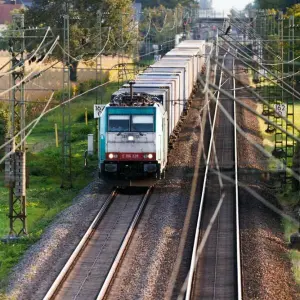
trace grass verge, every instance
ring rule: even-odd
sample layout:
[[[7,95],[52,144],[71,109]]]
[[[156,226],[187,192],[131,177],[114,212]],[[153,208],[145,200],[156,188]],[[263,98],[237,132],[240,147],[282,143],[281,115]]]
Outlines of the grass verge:
[[[45,229],[55,217],[58,213],[70,205],[73,199],[83,187],[84,187],[93,179],[97,164],[97,156],[92,156],[89,160],[88,167],[84,167],[84,153],[87,149],[87,134],[91,133],[95,133],[96,124],[93,118],[93,107],[96,97],[96,92],[92,92],[81,97],[70,104],[72,162],[73,188],[69,190],[64,190],[60,188],[61,178],[61,145],[57,148],[55,144],[55,133],[54,128],[56,123],[61,134],[61,108],[57,109],[42,119],[30,136],[27,141],[28,150],[27,155],[27,163],[29,174],[29,187],[27,190],[27,207],[28,237],[20,239],[18,242],[5,243],[0,241],[0,299],[4,298],[4,289],[7,283],[8,275],[27,249],[40,238]],[[9,233],[9,221],[7,217],[9,211],[8,202],[8,189],[3,185],[4,179],[0,172],[0,206],[0,237],[3,237]],[[104,90],[103,103],[107,103],[110,99],[111,93],[117,89],[117,83],[109,83]],[[88,119],[88,124],[85,123],[85,111],[87,111]],[[16,229],[20,228],[20,224],[16,223]]]
[[[281,192],[277,194],[277,198],[280,204],[288,210],[292,209],[298,203],[299,199],[299,191],[293,191],[291,187],[285,187]],[[275,137],[274,133],[265,133],[267,126],[262,119],[258,118],[259,122],[260,131],[263,139],[263,144],[265,149],[270,152],[274,149]],[[289,258],[292,263],[292,269],[295,279],[296,283],[300,286],[300,252],[296,250],[289,250]],[[284,231],[284,235],[287,242],[289,242],[290,236],[293,233],[297,232],[298,230],[297,226],[290,222],[285,219],[282,219],[282,226]],[[298,127],[300,127],[300,104],[294,104],[294,124]],[[278,167],[278,163],[273,159],[269,159],[269,169],[274,172]],[[262,105],[258,105],[257,110],[261,114],[263,109]],[[283,128],[285,127],[285,123],[283,123]],[[285,135],[283,135],[283,139],[285,140]]]

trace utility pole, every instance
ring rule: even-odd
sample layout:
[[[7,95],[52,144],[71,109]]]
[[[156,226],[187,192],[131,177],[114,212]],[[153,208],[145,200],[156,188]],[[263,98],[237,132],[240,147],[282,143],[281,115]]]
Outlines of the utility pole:
[[[16,84],[23,79],[25,74],[24,57],[25,46],[24,27],[24,14],[12,14],[12,23],[14,31],[13,37],[10,41],[10,49],[12,60],[11,67],[16,69],[10,76],[10,84],[13,88],[10,93],[10,118],[8,134],[8,139],[12,139],[18,131],[21,131],[21,143],[20,147],[16,149],[16,140],[14,139],[6,146],[6,153],[13,151],[12,153],[5,162],[5,182],[9,189],[9,209],[10,229],[9,236],[13,237],[27,234],[26,209],[26,155],[25,132],[25,107],[24,94],[25,84],[24,82],[15,87]]]
[[[290,16],[289,21],[289,40],[288,61],[293,63],[288,65],[288,73],[292,73],[290,80],[291,86],[295,89],[295,62],[294,58],[295,42],[295,21],[294,16]],[[293,168],[293,160],[295,152],[295,143],[294,139],[286,135],[285,146],[286,163],[286,167]],[[294,101],[295,103],[294,91],[292,95],[287,95],[285,103],[286,105],[286,118],[294,125]],[[285,129],[294,136],[295,132],[294,127],[286,122],[285,123],[286,127]],[[285,172],[285,182],[292,183],[293,179],[292,174]]]
[[[282,130],[275,128],[275,147],[272,153],[275,157],[279,158],[281,161],[280,165],[278,165],[278,170],[280,173],[280,178],[284,184],[285,182],[285,157],[286,155],[284,150],[283,135]],[[283,49],[284,29],[284,22],[283,13],[279,11],[278,16],[278,26],[279,48],[279,53],[280,59],[282,63],[278,68],[278,72],[277,73],[279,78],[281,77],[284,81],[284,62],[283,64],[285,58]],[[284,103],[284,94],[283,83],[279,83],[277,88],[275,102],[276,107],[281,107]],[[282,128],[283,128],[283,121],[280,115],[276,113],[276,109],[274,109],[274,119],[276,124]],[[269,103],[274,105],[274,103],[271,103],[269,99]]]
[[[97,24],[99,27],[99,34],[100,34],[98,42],[98,51],[100,52],[102,49],[102,18],[103,14],[101,9],[97,11]],[[97,57],[96,62],[96,80],[102,84],[102,54],[99,54],[101,55]],[[98,118],[95,118],[95,132],[94,145],[95,153],[97,153],[98,149]],[[96,103],[94,104],[98,104],[100,98],[100,101],[101,105],[103,101],[102,92],[102,87],[98,87],[96,93]]]
[[[61,188],[72,188],[72,171],[71,140],[71,119],[70,102],[62,105],[62,173]],[[64,26],[63,31],[64,44],[63,61],[63,91],[61,100],[63,104],[67,100],[71,98],[70,86],[70,59],[69,55],[70,51],[69,38],[69,23],[70,19],[69,14],[69,5],[67,0],[65,8],[65,14],[63,17]],[[67,121],[67,126],[65,125]]]

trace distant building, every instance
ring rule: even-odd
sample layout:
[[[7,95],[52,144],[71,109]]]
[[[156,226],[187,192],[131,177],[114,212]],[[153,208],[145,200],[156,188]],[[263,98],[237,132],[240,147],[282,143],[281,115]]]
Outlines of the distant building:
[[[200,10],[205,10],[212,9],[212,0],[200,0],[199,2],[200,6]]]
[[[15,1],[0,1],[0,34],[1,36],[1,31],[5,30],[7,28],[7,24],[11,23],[12,19],[12,15],[11,12],[16,9],[20,9],[24,7],[24,4],[16,4],[11,2],[17,2]]]
[[[25,6],[21,5],[23,4],[0,4],[0,25],[5,24],[7,24],[11,22],[12,21],[12,17],[11,12],[16,9],[20,9]]]
[[[34,1],[31,0],[0,0],[0,4],[15,4],[13,5],[18,4],[23,5],[28,7],[32,6],[32,2]]]
[[[140,22],[142,10],[142,3],[138,2],[134,2],[133,4],[134,14],[135,20],[138,24]]]

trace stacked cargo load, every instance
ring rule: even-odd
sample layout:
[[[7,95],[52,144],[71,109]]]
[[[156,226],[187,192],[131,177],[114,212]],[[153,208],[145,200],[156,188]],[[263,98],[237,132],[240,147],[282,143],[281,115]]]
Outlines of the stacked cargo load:
[[[192,96],[201,71],[205,56],[205,41],[184,41],[175,48],[167,53],[162,59],[152,64],[141,74],[137,75],[134,81],[123,85],[120,89],[112,94],[111,103],[106,106],[102,114],[99,131],[99,168],[101,177],[109,181],[126,185],[136,185],[132,182],[137,179],[145,180],[150,178],[157,180],[163,176],[167,165],[168,150],[178,134],[180,126],[188,104]]]

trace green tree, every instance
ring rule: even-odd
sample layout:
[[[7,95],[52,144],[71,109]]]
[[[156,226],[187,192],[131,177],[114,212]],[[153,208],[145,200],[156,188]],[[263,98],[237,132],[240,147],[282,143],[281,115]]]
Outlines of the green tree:
[[[276,9],[285,11],[286,9],[287,8],[299,2],[296,0],[255,0],[255,4],[258,8],[263,9],[269,9],[274,8]]]
[[[174,8],[178,5],[187,6],[197,3],[197,1],[193,0],[144,0],[146,1],[142,1],[143,8],[144,7],[151,7],[151,8],[160,6],[161,5],[167,8]]]
[[[165,42],[174,38],[177,31],[182,31],[181,28],[179,30],[178,25],[182,23],[183,15],[183,9],[180,5],[174,9],[169,9],[161,5],[161,6],[154,8],[145,8],[143,12],[144,17],[140,25],[140,29],[142,41],[144,40],[144,36],[148,36],[147,40],[152,44],[157,44],[161,49]],[[165,45],[166,50],[168,45]]]
[[[300,4],[296,4],[292,6],[287,9],[286,16],[291,16],[300,17]]]
[[[5,142],[5,138],[7,134],[7,127],[9,116],[8,112],[8,108],[6,104],[4,104],[0,103],[0,144],[2,144]],[[0,155],[3,155],[4,153],[4,149],[2,150],[0,150]],[[0,168],[1,170],[1,166]]]
[[[72,57],[77,58],[76,60],[72,59],[70,67],[70,78],[73,82],[77,80],[77,68],[78,64],[77,59],[81,58],[84,60],[89,59],[99,52],[99,25],[97,22],[97,13],[101,8],[102,14],[102,46],[109,39],[105,52],[115,53],[118,52],[121,41],[125,42],[131,39],[133,34],[131,28],[134,26],[132,4],[132,0],[102,0],[100,3],[99,0],[91,0],[87,1],[83,0],[74,1],[48,0],[36,0],[31,7],[25,13],[25,26],[43,27],[50,26],[54,34],[60,36],[60,43],[63,44],[63,32],[64,16],[66,13],[66,4],[68,4],[68,8],[70,19],[70,53]],[[57,46],[51,58],[63,61],[63,51]],[[132,50],[133,43],[129,42],[123,49],[127,54]],[[119,41],[118,45],[115,41]]]

